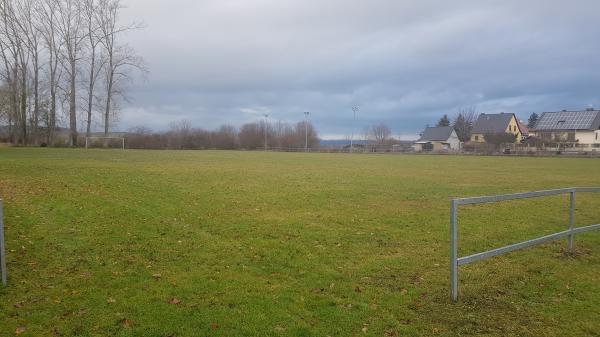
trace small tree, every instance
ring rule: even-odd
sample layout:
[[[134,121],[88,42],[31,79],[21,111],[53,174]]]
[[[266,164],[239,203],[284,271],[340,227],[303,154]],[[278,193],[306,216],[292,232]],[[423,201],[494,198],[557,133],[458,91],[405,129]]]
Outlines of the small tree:
[[[436,126],[439,127],[443,127],[450,126],[450,121],[447,115],[445,113],[444,115],[438,122]]]
[[[370,133],[372,137],[375,141],[377,145],[383,145],[388,142],[392,133],[390,128],[385,124],[381,123],[382,124],[373,125],[371,128]]]
[[[532,113],[529,118],[527,127],[531,129],[535,128],[536,125],[539,118],[538,114],[536,113]]]
[[[475,108],[468,108],[464,109],[459,109],[458,114],[454,120],[453,126],[456,132],[458,137],[462,142],[466,142],[470,140],[473,126],[477,117],[477,114]]]

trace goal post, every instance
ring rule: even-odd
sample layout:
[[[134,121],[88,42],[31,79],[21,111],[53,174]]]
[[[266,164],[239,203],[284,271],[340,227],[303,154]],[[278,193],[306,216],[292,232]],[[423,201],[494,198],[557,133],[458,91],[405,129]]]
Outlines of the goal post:
[[[120,148],[121,150],[125,150],[125,137],[103,136],[90,136],[85,138],[85,148],[88,149],[93,147],[112,148]]]

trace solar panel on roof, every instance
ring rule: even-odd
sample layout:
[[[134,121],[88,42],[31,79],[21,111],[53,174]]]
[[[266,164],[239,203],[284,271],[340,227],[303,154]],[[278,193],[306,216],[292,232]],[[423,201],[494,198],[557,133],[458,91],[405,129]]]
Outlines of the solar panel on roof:
[[[597,111],[581,111],[575,112],[571,111],[569,112],[560,112],[544,113],[537,124],[535,129],[542,130],[553,130],[557,129],[566,130],[575,130],[590,129],[599,112]]]

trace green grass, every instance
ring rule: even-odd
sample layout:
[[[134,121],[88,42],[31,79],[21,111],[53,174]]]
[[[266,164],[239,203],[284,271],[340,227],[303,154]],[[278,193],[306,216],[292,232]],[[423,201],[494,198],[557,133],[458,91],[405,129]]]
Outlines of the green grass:
[[[451,198],[576,186],[600,186],[600,159],[312,154],[208,151],[124,151],[0,148],[0,196],[4,198],[9,286],[0,288],[0,336],[14,336],[18,327],[27,328],[21,336],[536,336],[600,336],[600,233],[594,232],[576,236],[576,255],[564,254],[565,239],[461,267],[459,273],[461,297],[456,305],[449,300],[449,207]],[[568,218],[567,196],[462,207],[459,214],[460,256],[565,229]],[[577,198],[576,225],[600,223],[600,195],[582,195]]]

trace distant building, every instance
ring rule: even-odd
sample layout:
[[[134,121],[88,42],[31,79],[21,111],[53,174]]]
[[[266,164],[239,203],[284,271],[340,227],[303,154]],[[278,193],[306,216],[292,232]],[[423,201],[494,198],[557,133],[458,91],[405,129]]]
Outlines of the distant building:
[[[600,110],[588,109],[584,111],[568,111],[564,110],[560,112],[543,112],[535,126],[534,132],[536,137],[548,142],[559,142],[576,144],[579,146],[587,146],[600,147]]]
[[[419,140],[418,139],[413,146],[416,152],[431,151],[456,151],[460,150],[460,141],[453,127],[449,126],[445,127],[427,127],[423,132]]]
[[[519,130],[521,131],[521,138],[522,140],[526,140],[530,135],[530,130],[526,124],[522,121],[521,120],[517,120]]]
[[[472,129],[471,142],[480,143],[484,143],[486,134],[511,133],[517,135],[516,141],[521,141],[523,134],[519,125],[520,124],[514,113],[484,114],[486,113],[480,115]]]

